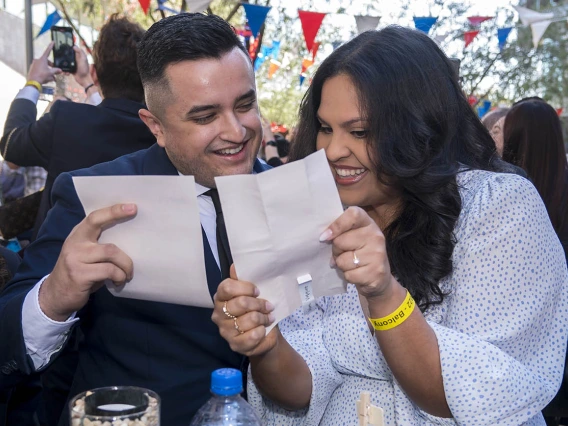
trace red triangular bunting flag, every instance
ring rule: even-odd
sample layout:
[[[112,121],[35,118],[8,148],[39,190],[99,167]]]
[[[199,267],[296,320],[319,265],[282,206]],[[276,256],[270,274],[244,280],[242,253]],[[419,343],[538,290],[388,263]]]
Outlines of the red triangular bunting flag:
[[[563,109],[564,108],[558,108],[557,110],[556,108],[557,115],[560,116],[562,115]]]
[[[472,16],[467,18],[472,26],[477,27],[483,22],[484,22],[490,19],[493,19],[493,17],[483,16]]]
[[[145,14],[147,14],[147,13],[149,9],[150,4],[150,0],[138,0]]]
[[[465,45],[466,48],[475,38],[478,35],[479,31],[480,30],[475,30],[477,31],[469,31],[464,33]]]
[[[311,12],[307,11],[298,10],[299,15],[307,48],[310,53],[312,51],[315,38],[324,18],[326,15],[326,13]]]
[[[313,44],[312,53],[312,60],[315,61],[315,57],[317,53],[321,43],[320,42],[316,42]]]

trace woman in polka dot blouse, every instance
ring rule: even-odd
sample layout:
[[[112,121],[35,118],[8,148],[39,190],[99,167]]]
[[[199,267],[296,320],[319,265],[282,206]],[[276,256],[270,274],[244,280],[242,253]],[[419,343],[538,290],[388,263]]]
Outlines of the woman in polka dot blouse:
[[[311,310],[300,309],[265,336],[265,325],[272,323],[271,305],[256,296],[254,284],[228,279],[219,286],[213,318],[233,349],[251,357],[248,397],[266,425],[359,425],[356,403],[362,391],[370,391],[371,403],[382,408],[386,425],[462,424],[467,425],[545,425],[541,410],[554,396],[561,382],[568,331],[568,274],[562,249],[538,193],[527,179],[508,173],[506,165],[496,156],[493,141],[468,104],[448,57],[424,34],[397,26],[365,33],[334,51],[320,66],[302,104],[292,157],[301,159],[317,149],[324,148],[343,203],[350,207],[321,236],[322,244],[332,244],[331,267],[342,269],[349,284],[347,294],[321,298]]]

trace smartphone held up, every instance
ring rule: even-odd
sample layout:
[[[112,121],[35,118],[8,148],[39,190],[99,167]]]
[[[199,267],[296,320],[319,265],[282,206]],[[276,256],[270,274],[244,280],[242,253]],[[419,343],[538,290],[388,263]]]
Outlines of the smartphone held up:
[[[77,65],[76,64],[75,53],[73,49],[74,41],[73,32],[72,28],[68,27],[53,26],[51,29],[51,35],[54,42],[53,55],[53,63],[56,68],[60,68],[63,72],[75,73]]]

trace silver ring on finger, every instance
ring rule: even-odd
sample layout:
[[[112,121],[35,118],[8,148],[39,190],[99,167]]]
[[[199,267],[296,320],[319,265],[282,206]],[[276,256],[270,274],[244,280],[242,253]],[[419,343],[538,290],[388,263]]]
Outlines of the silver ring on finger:
[[[245,331],[241,330],[238,324],[237,317],[233,317],[234,324],[234,328],[238,331],[239,334],[243,334],[244,332]]]
[[[236,317],[229,312],[227,307],[228,301],[225,301],[222,309],[224,313],[227,317],[231,319],[235,319]]]
[[[360,260],[357,256],[355,251],[353,251],[353,263],[357,269],[360,265]]]

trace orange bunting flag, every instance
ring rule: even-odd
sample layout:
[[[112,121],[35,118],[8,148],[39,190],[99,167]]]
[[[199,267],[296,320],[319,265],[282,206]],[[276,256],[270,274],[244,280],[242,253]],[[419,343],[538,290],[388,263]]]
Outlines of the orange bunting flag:
[[[310,67],[314,64],[314,61],[309,59],[305,59],[305,57],[302,61],[302,67],[301,74],[302,74]]]
[[[467,18],[470,23],[473,27],[479,27],[479,26],[481,23],[491,19],[493,19],[493,17],[485,16],[472,16]]]
[[[276,71],[280,68],[281,64],[277,61],[271,60],[268,72],[268,78],[271,79]]]
[[[473,31],[469,31],[464,33],[465,43],[465,47],[467,47],[475,38],[478,35],[479,31],[480,30],[477,30]]]
[[[310,53],[313,48],[315,38],[324,18],[326,15],[326,13],[311,12],[307,11],[298,10],[299,16],[301,23],[306,44],[307,49]]]
[[[139,2],[145,14],[147,14],[149,9],[150,4],[150,0],[139,0]]]
[[[321,44],[320,42],[315,42],[313,45],[312,52],[311,50],[312,56],[312,61],[315,61],[315,57],[318,51]]]

